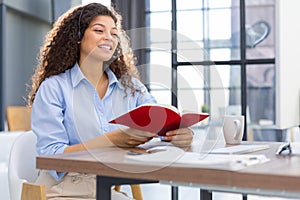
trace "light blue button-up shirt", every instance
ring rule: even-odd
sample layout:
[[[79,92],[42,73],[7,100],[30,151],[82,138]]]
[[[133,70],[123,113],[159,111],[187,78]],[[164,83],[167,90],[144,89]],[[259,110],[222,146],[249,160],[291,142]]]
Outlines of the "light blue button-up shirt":
[[[136,88],[140,88],[142,92],[136,92],[133,97],[128,89],[127,94],[125,88],[118,80],[114,74],[110,69],[106,70],[109,80],[108,88],[104,97],[100,99],[96,90],[83,74],[77,63],[72,68],[58,75],[52,76],[43,81],[36,94],[32,109],[32,114],[31,125],[33,132],[38,136],[37,149],[39,155],[47,155],[63,153],[65,148],[68,146],[84,142],[101,134],[115,130],[119,126],[109,123],[109,121],[122,114],[140,105],[147,103],[157,103],[152,95],[148,93],[146,87],[138,80],[133,77],[133,82]],[[58,181],[65,173],[57,173],[54,171],[50,171],[51,175]]]

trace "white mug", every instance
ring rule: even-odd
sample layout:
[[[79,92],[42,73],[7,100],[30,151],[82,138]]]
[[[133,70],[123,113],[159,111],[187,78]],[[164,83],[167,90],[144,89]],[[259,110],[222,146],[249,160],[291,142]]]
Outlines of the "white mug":
[[[240,115],[225,115],[223,118],[223,132],[226,144],[239,144],[241,143],[244,131],[244,116]]]

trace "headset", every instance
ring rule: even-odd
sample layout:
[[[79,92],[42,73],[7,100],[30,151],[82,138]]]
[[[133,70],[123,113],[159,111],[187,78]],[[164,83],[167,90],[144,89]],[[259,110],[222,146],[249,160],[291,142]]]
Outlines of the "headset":
[[[79,40],[81,40],[83,35],[81,32],[81,25],[80,27],[82,15],[85,8],[85,5],[84,8],[83,6],[79,16],[78,25],[78,36]]]

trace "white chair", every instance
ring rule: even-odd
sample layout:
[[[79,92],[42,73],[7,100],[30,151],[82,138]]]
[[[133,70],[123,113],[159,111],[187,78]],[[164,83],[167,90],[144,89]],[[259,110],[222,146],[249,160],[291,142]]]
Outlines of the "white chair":
[[[15,141],[10,152],[10,157],[8,167],[8,177],[10,197],[11,200],[21,200],[22,186],[24,182],[29,182],[34,183],[38,175],[38,171],[36,168],[36,155],[37,157],[36,148],[37,136],[31,131],[27,131],[22,133]]]
[[[13,145],[15,141],[23,132],[0,132],[0,145],[1,149],[0,160],[0,183],[1,187],[0,188],[0,199],[7,200],[11,199],[10,198],[9,190],[8,173],[9,162],[10,156],[10,152]]]
[[[31,131],[27,131],[19,135],[15,140],[11,148],[9,159],[8,168],[8,178],[9,186],[10,200],[28,200],[26,199],[32,200],[37,199],[39,200],[46,199],[45,189],[43,185],[31,184],[25,184],[26,182],[33,183],[36,181],[38,175],[38,171],[36,168],[36,155],[37,157],[36,146],[37,138],[35,134]],[[139,184],[132,184],[131,187],[132,195],[136,200],[142,200],[142,192]],[[116,190],[120,192],[120,186],[116,186]]]

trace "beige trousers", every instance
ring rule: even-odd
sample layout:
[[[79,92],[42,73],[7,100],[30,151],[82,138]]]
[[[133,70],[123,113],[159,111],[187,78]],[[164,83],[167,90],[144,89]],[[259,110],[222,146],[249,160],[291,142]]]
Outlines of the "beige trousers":
[[[81,199],[90,200],[96,200],[96,175],[78,173],[72,172],[67,173],[60,181],[56,181],[47,171],[42,170],[39,175],[37,179],[36,183],[45,185],[46,191],[47,200],[83,200]],[[133,199],[124,194],[116,191],[112,188],[111,199],[114,200],[131,200]]]

